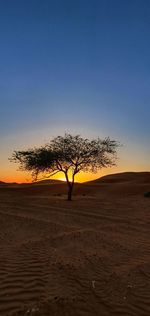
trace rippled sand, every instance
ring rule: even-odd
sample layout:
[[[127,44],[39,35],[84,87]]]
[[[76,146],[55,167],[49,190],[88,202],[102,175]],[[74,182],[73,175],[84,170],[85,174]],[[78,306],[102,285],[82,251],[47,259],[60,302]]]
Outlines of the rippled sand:
[[[69,316],[93,316],[98,315],[105,316],[133,316],[150,316],[150,199],[143,197],[143,193],[150,188],[150,174],[134,174],[133,179],[128,175],[124,175],[120,178],[113,176],[103,181],[98,181],[76,186],[74,200],[70,202],[65,201],[65,184],[58,184],[31,186],[1,186],[0,191],[0,316],[12,315]]]

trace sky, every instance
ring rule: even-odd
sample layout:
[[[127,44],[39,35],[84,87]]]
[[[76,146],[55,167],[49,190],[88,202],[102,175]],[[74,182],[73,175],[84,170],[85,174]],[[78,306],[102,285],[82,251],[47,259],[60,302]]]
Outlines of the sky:
[[[14,150],[21,150],[36,146],[40,146],[48,142],[51,138],[68,132],[72,134],[79,134],[84,137],[93,138],[98,136],[102,138],[109,136],[119,141],[123,144],[118,153],[119,158],[117,167],[100,171],[97,175],[80,175],[77,180],[82,181],[97,177],[103,174],[126,171],[150,171],[150,165],[150,56],[150,0],[128,0],[124,1],[116,0],[27,0],[23,1],[17,0],[0,1],[0,181],[30,181],[30,175],[17,170],[17,166],[8,160]]]

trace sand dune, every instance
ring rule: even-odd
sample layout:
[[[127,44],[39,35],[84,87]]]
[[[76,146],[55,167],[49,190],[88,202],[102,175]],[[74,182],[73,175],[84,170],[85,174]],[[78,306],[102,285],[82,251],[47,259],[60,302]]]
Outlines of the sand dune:
[[[93,181],[96,182],[100,182],[111,183],[128,182],[135,182],[135,184],[138,180],[139,184],[143,182],[145,183],[150,182],[150,172],[125,172],[123,173],[112,174],[105,176]]]
[[[144,198],[143,193],[150,190],[150,173],[125,174],[113,175],[94,181],[83,184],[76,184],[74,200],[68,203],[65,199],[66,187],[65,183],[30,185],[17,185],[0,186],[0,221],[1,225],[0,234],[0,316],[8,315],[65,316],[117,316],[150,316],[150,240],[149,236],[150,226],[150,199]]]

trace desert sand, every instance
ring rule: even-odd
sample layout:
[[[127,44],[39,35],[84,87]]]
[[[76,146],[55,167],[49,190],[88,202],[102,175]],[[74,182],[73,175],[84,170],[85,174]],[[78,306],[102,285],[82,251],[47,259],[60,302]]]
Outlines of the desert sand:
[[[57,182],[52,184],[44,183],[33,185],[0,185],[0,316],[12,315],[61,316],[126,316],[150,316],[150,199],[143,196],[144,192],[150,191],[150,173],[123,173],[125,174],[112,175],[84,184],[76,184],[73,202],[65,201],[66,184]]]

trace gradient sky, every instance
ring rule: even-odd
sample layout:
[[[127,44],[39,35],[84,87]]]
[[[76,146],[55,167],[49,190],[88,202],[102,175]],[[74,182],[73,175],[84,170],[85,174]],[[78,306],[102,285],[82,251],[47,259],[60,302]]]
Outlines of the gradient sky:
[[[150,170],[150,0],[128,0],[124,1],[116,0],[26,0],[6,0],[0,2],[0,152],[0,180],[9,181],[25,181],[29,179],[28,175],[16,171],[17,166],[7,161],[14,149],[25,149],[29,147],[41,145],[48,141],[51,137],[68,132],[81,135],[89,138],[98,136],[102,137],[109,136],[118,140],[124,145],[120,150],[119,155],[118,167],[104,172],[139,171]],[[82,176],[79,180],[87,179]]]

